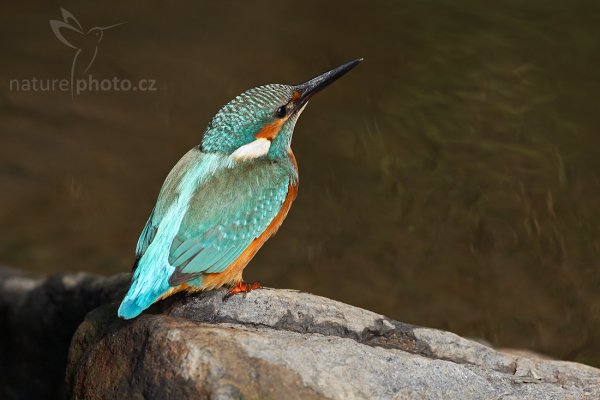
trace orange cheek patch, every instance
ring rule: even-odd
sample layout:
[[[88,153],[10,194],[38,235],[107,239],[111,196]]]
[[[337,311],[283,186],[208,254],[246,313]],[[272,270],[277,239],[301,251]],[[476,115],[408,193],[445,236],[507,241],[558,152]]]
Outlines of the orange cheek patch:
[[[271,140],[275,139],[279,132],[281,128],[287,119],[279,119],[271,123],[265,124],[261,129],[255,136],[256,139],[262,139],[260,138]]]

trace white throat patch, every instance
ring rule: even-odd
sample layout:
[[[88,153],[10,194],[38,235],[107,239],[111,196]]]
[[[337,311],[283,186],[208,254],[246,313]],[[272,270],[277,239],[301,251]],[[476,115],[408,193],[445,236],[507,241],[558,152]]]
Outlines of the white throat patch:
[[[242,146],[235,150],[230,156],[233,160],[244,160],[257,158],[263,156],[267,154],[270,148],[271,142],[267,139],[263,138],[259,138],[250,143]]]

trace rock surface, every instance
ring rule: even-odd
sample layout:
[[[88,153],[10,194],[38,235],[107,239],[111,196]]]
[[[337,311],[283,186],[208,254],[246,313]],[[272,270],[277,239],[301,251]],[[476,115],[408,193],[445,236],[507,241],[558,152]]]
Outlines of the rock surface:
[[[262,289],[222,302],[223,292],[216,291],[188,297],[183,296],[161,304],[136,320],[120,321],[115,318],[115,305],[109,305],[90,313],[75,335],[70,351],[66,385],[74,398],[255,398],[414,399],[531,399],[600,398],[600,370],[574,363],[526,358],[503,353],[448,332],[407,325],[374,313],[314,295],[287,290]]]
[[[18,270],[0,266],[0,338],[0,399],[52,399],[61,397],[68,351],[73,334],[88,312],[118,296],[124,289],[129,279],[127,273],[110,278],[104,278],[83,273],[53,276],[45,279],[31,279]]]
[[[262,289],[222,302],[224,292],[216,291],[190,296],[181,295],[158,304],[135,320],[123,321],[116,318],[116,302],[108,299],[118,297],[127,279],[122,276],[109,279],[95,278],[85,275],[65,276],[38,283],[13,276],[11,285],[0,275],[0,316],[10,315],[12,330],[19,315],[42,317],[40,308],[25,306],[36,302],[53,301],[48,314],[50,318],[35,330],[31,322],[26,328],[40,334],[24,336],[51,344],[52,357],[38,353],[46,363],[66,349],[62,340],[53,344],[50,340],[61,319],[71,311],[70,325],[58,333],[64,338],[76,319],[84,316],[88,306],[106,303],[89,313],[73,337],[69,351],[63,396],[80,399],[124,398],[305,399],[316,398],[357,399],[600,399],[600,370],[580,364],[522,356],[517,353],[504,353],[447,332],[404,324],[374,313],[314,295],[287,290]],[[85,307],[66,309],[59,313],[60,305],[78,300],[83,294],[96,296],[95,303],[89,298]],[[49,295],[55,288],[60,295]],[[14,363],[18,352],[12,350]],[[23,367],[29,361],[20,361]]]

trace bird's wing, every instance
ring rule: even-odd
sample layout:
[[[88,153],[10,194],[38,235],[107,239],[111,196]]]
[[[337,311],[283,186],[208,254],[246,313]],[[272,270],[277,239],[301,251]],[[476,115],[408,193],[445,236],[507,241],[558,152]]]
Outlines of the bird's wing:
[[[81,30],[83,30],[82,26],[81,25],[75,16],[65,9],[61,7],[61,12],[64,22],[68,24],[75,25]]]
[[[136,260],[133,268],[134,272],[138,266],[138,262],[146,252],[153,241],[167,211],[176,201],[180,194],[178,188],[185,173],[190,170],[203,163],[205,160],[204,154],[196,149],[192,149],[181,158],[168,175],[161,189],[157,200],[137,242],[136,249]]]
[[[150,244],[154,238],[157,230],[157,226],[154,215],[155,213],[155,207],[151,213],[141,234],[138,240],[136,247],[136,258],[139,259],[143,255]]]
[[[193,279],[202,274],[222,272],[250,245],[252,241],[263,233],[279,212],[287,196],[290,182],[289,175],[276,168],[266,165],[239,167],[223,171],[206,181],[196,192],[192,199],[169,251],[169,264],[176,268],[168,283],[173,286]]]

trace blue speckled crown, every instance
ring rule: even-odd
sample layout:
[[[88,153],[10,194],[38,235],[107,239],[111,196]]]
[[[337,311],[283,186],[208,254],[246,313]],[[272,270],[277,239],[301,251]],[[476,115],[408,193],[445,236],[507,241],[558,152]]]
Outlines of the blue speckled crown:
[[[279,84],[271,84],[250,89],[236,97],[219,110],[209,123],[205,131],[201,146],[202,152],[218,152],[230,154],[242,145],[249,143],[255,139],[255,134],[267,123],[273,120],[275,111],[281,106],[287,103],[291,97],[295,87]],[[291,124],[291,129],[297,118],[291,118],[286,124]],[[289,126],[284,130],[289,132]]]

